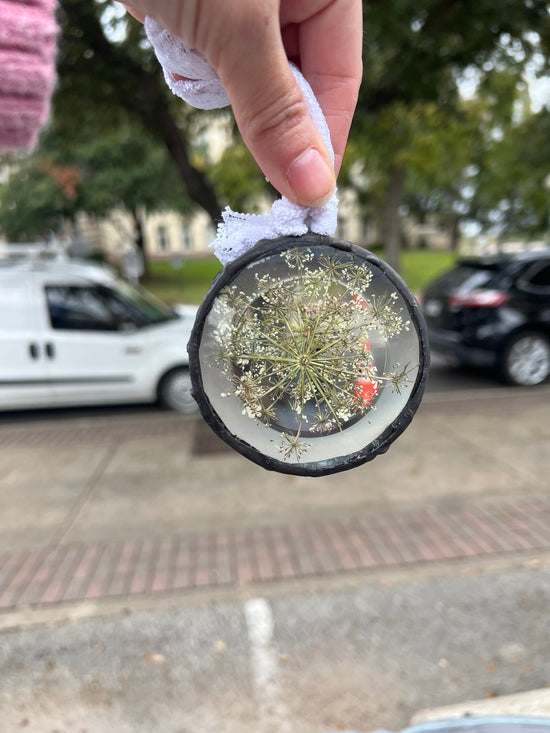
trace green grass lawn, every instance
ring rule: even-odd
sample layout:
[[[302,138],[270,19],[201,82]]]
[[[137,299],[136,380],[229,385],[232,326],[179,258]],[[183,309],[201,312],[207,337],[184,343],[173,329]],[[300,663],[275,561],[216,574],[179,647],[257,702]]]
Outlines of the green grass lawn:
[[[149,277],[142,280],[141,284],[165,302],[170,304],[183,303],[200,303],[208,289],[215,275],[222,267],[217,259],[212,255],[201,258],[186,260],[179,269],[174,269],[170,263],[151,263]],[[415,293],[419,293],[429,281],[452,266],[456,258],[456,253],[435,251],[419,250],[402,252],[401,275],[410,288]]]
[[[170,263],[151,263],[149,267],[150,273],[148,277],[142,279],[141,284],[163,301],[172,305],[178,303],[192,303],[199,304],[202,300],[217,272],[222,268],[221,264],[214,256],[210,255],[203,258],[186,260],[179,269],[174,269]]]
[[[457,253],[445,251],[435,251],[417,250],[404,252],[403,251],[401,259],[401,275],[413,293],[420,293],[428,283],[436,277],[452,267],[457,258]]]

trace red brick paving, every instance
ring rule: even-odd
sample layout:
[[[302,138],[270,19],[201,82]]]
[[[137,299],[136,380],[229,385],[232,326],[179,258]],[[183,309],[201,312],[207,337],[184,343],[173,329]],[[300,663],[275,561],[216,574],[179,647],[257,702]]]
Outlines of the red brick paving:
[[[0,610],[6,611],[25,606],[49,607],[55,604],[116,597],[125,598],[210,587],[235,586],[294,578],[332,575],[344,572],[528,551],[550,550],[550,498],[528,499],[437,510],[423,509],[391,514],[319,521],[303,524],[210,532],[85,545],[79,543],[0,554]]]

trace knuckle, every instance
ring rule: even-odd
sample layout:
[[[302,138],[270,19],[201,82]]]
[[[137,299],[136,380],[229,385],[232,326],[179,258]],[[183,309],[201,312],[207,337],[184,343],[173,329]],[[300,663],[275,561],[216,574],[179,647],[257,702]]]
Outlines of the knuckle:
[[[245,114],[244,123],[247,141],[254,143],[260,142],[267,136],[285,137],[290,134],[297,135],[307,120],[307,110],[302,96],[298,89],[291,92],[283,92],[271,96],[256,106],[249,114]]]

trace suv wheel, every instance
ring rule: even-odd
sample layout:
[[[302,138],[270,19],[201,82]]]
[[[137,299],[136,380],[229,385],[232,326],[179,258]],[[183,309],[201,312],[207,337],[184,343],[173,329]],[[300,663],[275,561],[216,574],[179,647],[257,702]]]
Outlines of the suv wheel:
[[[533,386],[544,382],[550,374],[550,342],[545,335],[534,331],[520,333],[510,341],[504,353],[502,369],[504,377],[510,383],[522,386]]]
[[[169,409],[185,414],[193,414],[198,410],[197,405],[191,393],[192,387],[190,374],[188,369],[184,367],[179,367],[167,373],[162,379],[159,386],[159,398],[161,403]]]

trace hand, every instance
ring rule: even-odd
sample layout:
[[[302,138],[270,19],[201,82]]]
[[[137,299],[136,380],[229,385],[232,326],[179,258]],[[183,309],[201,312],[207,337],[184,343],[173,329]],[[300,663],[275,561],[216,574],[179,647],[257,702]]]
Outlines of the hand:
[[[189,46],[201,52],[216,71],[230,98],[237,123],[246,144],[266,176],[279,192],[295,202],[310,206],[319,205],[330,199],[341,163],[355,107],[362,74],[362,0],[133,0],[126,8],[141,21],[148,14]],[[327,119],[335,154],[334,168],[328,152],[307,113],[301,94],[288,65],[288,59],[296,63],[310,84]]]

